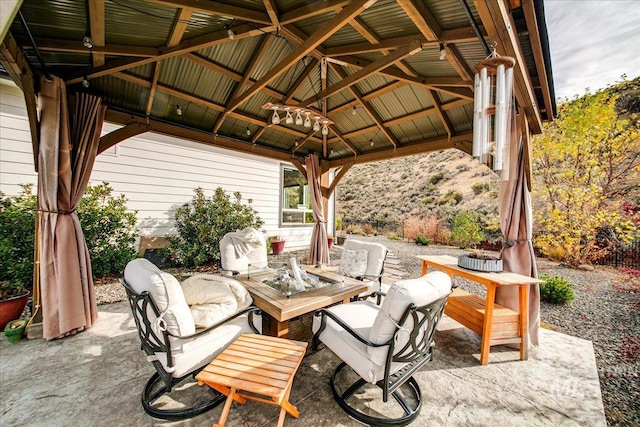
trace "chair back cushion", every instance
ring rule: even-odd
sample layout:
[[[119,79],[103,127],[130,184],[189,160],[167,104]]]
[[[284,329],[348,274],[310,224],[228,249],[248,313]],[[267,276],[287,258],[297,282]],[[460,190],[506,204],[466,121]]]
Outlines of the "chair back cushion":
[[[387,253],[387,248],[383,245],[379,243],[367,242],[351,239],[347,239],[344,245],[345,250],[367,250],[367,266],[363,275],[372,276],[378,276],[382,271],[384,265],[384,261]]]
[[[240,231],[228,233],[221,239],[219,244],[221,257],[221,265],[223,270],[237,271],[242,274],[247,273],[249,264],[257,269],[267,268],[268,264],[268,259],[265,239],[262,233],[252,228],[248,227]]]
[[[399,281],[393,284],[384,299],[380,310],[374,322],[369,338],[373,343],[383,343],[392,338],[397,328],[402,315],[409,305],[413,303],[417,307],[425,306],[451,293],[451,279],[446,273],[439,271],[433,271],[419,278]],[[373,362],[377,364],[385,364],[388,347],[369,347],[368,350]],[[413,329],[413,321],[409,321],[402,328]],[[397,343],[397,347],[402,345],[405,343]]]
[[[139,258],[129,262],[125,268],[124,275],[125,282],[137,293],[148,291],[159,311],[164,314],[163,318],[166,323],[167,329],[171,334],[179,336],[189,335],[195,333],[195,324],[189,308],[185,300],[181,285],[174,276],[161,270],[147,259]],[[157,319],[149,319],[153,325]],[[147,313],[147,316],[153,316],[153,313]]]

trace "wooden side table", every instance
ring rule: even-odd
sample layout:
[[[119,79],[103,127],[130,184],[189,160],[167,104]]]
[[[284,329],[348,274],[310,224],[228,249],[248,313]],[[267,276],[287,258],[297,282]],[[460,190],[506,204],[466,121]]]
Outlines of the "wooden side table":
[[[428,266],[443,271],[451,276],[458,276],[486,286],[487,292],[485,300],[460,289],[456,289],[449,297],[445,310],[445,314],[482,336],[481,344],[480,361],[481,365],[487,365],[489,358],[489,353],[491,345],[510,344],[518,344],[520,349],[520,360],[528,360],[528,285],[542,283],[541,280],[510,272],[494,273],[478,272],[462,268],[457,265],[457,259],[452,256],[444,255],[440,256],[415,256],[422,261],[422,275],[426,274]],[[496,289],[500,286],[516,286],[519,291],[519,312],[495,304]]]
[[[227,399],[221,415],[219,423],[213,426],[224,426],[233,401],[244,404],[247,399],[261,402],[281,407],[278,423],[278,427],[283,427],[286,412],[297,419],[299,415],[298,409],[288,401],[294,376],[306,352],[307,343],[254,334],[242,334],[195,377],[200,385],[206,384],[210,387],[226,395]],[[240,391],[248,392],[253,394],[245,394]]]

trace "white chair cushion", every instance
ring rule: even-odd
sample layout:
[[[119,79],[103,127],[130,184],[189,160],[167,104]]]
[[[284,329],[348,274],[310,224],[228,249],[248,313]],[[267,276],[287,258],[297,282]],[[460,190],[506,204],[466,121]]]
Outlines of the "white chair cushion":
[[[351,367],[364,379],[369,382],[374,383],[383,378],[384,374],[384,362],[382,365],[373,363],[368,354],[366,345],[356,339],[331,319],[327,317],[326,327],[320,336],[321,341],[334,353]],[[372,326],[380,308],[369,301],[359,301],[346,304],[340,304],[326,309],[337,316],[366,339],[370,334]],[[312,330],[316,332],[320,326],[320,318],[314,315]]]
[[[383,245],[379,243],[367,242],[357,240],[347,239],[344,245],[345,250],[367,250],[367,266],[363,275],[372,276],[378,276],[381,272],[383,268],[385,259],[387,252],[387,248]]]
[[[439,271],[433,271],[419,278],[399,281],[393,284],[384,299],[381,307],[371,329],[369,340],[375,343],[383,343],[392,338],[402,315],[411,302],[418,307],[427,305],[449,294],[451,290],[451,279],[446,273]],[[377,347],[369,347],[368,352],[373,362],[377,364],[384,364],[387,356],[387,351]],[[408,338],[408,332],[404,339],[396,343],[396,348],[401,347]],[[411,331],[414,327],[411,319],[404,327]]]
[[[210,332],[185,341],[180,350],[174,352],[174,347],[172,347],[172,354],[174,361],[174,365],[173,370],[167,367],[166,353],[155,353],[159,361],[164,367],[166,371],[170,372],[174,378],[179,378],[197,369],[206,365],[210,362],[240,335],[243,333],[256,333],[249,327],[248,315],[244,314],[222,326],[216,328]],[[261,317],[254,314],[253,318],[255,327],[260,331],[262,322]]]
[[[195,325],[188,305],[185,300],[182,288],[176,278],[170,274],[162,271],[147,259],[139,258],[129,262],[125,268],[124,275],[125,282],[137,293],[148,292],[163,316],[169,332],[174,335],[183,336],[195,333]],[[151,321],[156,321],[151,312],[147,314]]]
[[[367,260],[368,252],[365,250],[353,250],[345,249],[342,254],[339,271],[342,275],[353,278],[364,275],[367,267]]]

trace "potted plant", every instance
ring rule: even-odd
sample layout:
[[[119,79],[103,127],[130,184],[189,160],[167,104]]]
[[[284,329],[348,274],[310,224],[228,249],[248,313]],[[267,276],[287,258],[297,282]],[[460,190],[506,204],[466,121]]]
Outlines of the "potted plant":
[[[24,309],[30,295],[30,291],[22,284],[18,282],[0,281],[0,330],[4,329],[6,324],[13,320],[19,318]]]
[[[283,237],[279,236],[269,236],[269,241],[273,256],[274,255],[279,255],[283,254],[284,250],[285,241]]]

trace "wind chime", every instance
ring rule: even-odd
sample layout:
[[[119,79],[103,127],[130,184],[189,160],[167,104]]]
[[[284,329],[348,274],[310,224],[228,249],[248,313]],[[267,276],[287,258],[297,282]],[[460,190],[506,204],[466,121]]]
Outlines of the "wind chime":
[[[490,56],[475,66],[474,116],[473,127],[473,142],[472,155],[496,171],[503,171],[503,160],[506,156],[508,148],[507,138],[509,134],[510,117],[514,104],[512,99],[513,93],[513,69],[515,62],[514,58],[497,56],[495,48]]]

